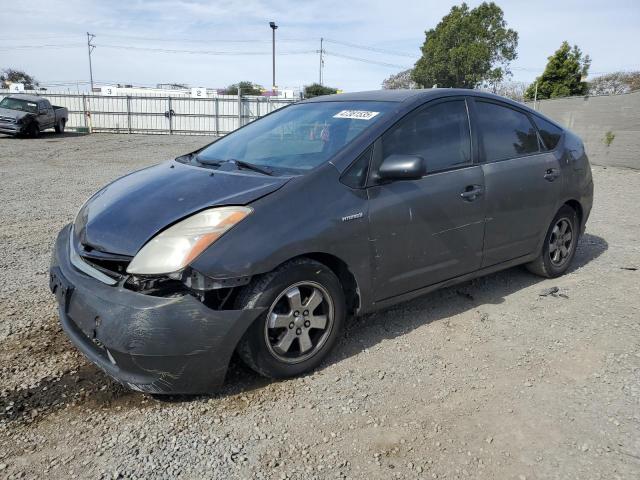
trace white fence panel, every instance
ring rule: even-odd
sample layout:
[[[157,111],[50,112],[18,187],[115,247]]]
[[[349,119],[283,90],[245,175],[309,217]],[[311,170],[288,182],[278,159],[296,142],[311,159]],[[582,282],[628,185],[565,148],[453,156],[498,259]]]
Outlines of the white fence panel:
[[[266,97],[240,97],[231,95],[203,98],[191,98],[183,96],[134,95],[122,96],[110,96],[82,94],[35,92],[40,96],[47,99],[53,104],[67,108],[69,112],[68,129],[90,128],[95,132],[163,134],[224,135],[248,123],[277,109],[295,102],[291,99],[277,99]],[[0,90],[0,99],[10,93],[6,90]]]

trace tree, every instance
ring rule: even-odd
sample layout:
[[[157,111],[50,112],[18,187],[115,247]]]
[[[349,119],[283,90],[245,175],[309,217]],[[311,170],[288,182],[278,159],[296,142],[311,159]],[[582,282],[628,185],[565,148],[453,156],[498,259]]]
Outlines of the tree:
[[[412,77],[417,84],[423,87],[430,87],[436,84],[440,87],[474,88],[483,83],[497,83],[510,73],[508,64],[517,57],[518,34],[514,30],[506,28],[503,12],[495,3],[484,3],[471,10],[466,3],[453,7],[435,28],[425,32],[425,41],[421,48],[423,56],[416,62]]]
[[[525,82],[517,81],[505,81],[488,86],[484,86],[481,90],[486,91],[520,102],[524,102],[525,98],[525,93],[529,84]]]
[[[527,99],[533,99],[536,95],[536,82],[537,84],[537,99],[544,99],[588,94],[588,83],[582,80],[586,78],[591,61],[589,55],[583,56],[581,51],[575,44],[572,48],[568,42],[564,41],[561,46],[552,56],[548,57],[548,62],[542,75],[539,77],[530,85],[525,94]]]
[[[413,81],[412,77],[413,69],[408,69],[395,74],[390,76],[382,82],[382,89],[408,89],[417,88],[417,84]]]
[[[39,84],[37,80],[32,76],[28,74],[23,71],[8,68],[1,71],[0,76],[0,82],[3,88],[8,88],[10,83],[23,83],[26,89],[35,89]]]
[[[616,72],[600,76],[595,78],[589,82],[588,89],[589,95],[614,95],[628,93],[633,91],[640,90],[640,71],[634,72]]]
[[[262,87],[253,83],[249,81],[242,81],[235,84],[230,85],[225,89],[224,94],[229,95],[238,95],[238,86],[241,90],[241,95],[262,95]]]
[[[324,95],[337,94],[337,88],[328,87],[317,83],[313,83],[304,87],[304,98],[310,98]]]

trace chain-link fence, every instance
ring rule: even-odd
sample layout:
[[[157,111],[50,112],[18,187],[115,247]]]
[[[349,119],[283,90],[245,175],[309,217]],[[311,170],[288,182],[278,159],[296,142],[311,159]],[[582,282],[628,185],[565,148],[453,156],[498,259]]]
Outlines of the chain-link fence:
[[[144,96],[138,95],[116,96],[58,93],[37,94],[48,99],[52,104],[67,108],[69,113],[67,128],[89,130],[95,132],[163,134],[210,135],[222,136],[253,120],[294,102],[296,100],[271,97],[243,97],[226,95],[204,98],[193,98],[181,96]],[[10,93],[5,90],[0,90],[0,99]]]

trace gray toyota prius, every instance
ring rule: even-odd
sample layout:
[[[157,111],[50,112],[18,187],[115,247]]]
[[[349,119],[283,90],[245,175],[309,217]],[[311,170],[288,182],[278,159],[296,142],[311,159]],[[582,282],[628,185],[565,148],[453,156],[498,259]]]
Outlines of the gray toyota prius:
[[[73,223],[58,234],[50,270],[50,288],[57,298],[62,327],[78,349],[106,373],[134,390],[152,393],[207,393],[222,383],[234,351],[252,370],[272,378],[292,377],[317,367],[335,346],[347,315],[361,315],[446,286],[523,263],[538,276],[557,277],[569,269],[592,206],[593,182],[582,140],[551,120],[521,104],[500,97],[471,90],[435,89],[379,91],[326,96],[296,103],[253,122],[199,150],[122,177],[101,189],[84,203]]]

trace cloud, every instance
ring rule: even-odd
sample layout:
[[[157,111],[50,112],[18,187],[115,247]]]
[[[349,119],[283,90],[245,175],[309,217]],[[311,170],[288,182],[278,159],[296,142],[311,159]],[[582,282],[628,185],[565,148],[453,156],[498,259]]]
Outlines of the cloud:
[[[277,21],[277,83],[281,86],[298,87],[318,80],[319,59],[317,52],[320,37],[412,54],[414,59],[328,43],[325,49],[344,55],[410,67],[418,57],[425,30],[436,25],[455,2],[427,1],[340,1],[246,0],[241,2],[228,0],[136,0],[103,2],[96,0],[53,2],[49,0],[13,3],[11,10],[1,10],[2,66],[25,69],[43,81],[62,80],[86,81],[88,77],[86,31],[95,33],[94,77],[99,80],[143,84],[178,82],[219,88],[245,78],[269,86],[271,82],[271,32],[268,26],[270,20]],[[539,0],[533,9],[527,2],[500,2],[509,25],[520,33],[519,58],[513,65],[515,79],[530,80],[545,66],[546,59],[565,39],[578,45],[593,58],[592,71],[607,71],[640,66],[639,54],[632,47],[640,32],[640,10],[634,2],[588,2]],[[325,62],[325,83],[348,90],[378,89],[383,79],[401,68],[364,63],[328,55]],[[265,52],[261,55],[200,55],[143,50],[150,48],[169,50],[194,50],[245,52]],[[55,48],[10,49],[11,45],[67,45]],[[304,54],[284,55],[292,51],[308,51]],[[115,49],[107,45],[127,47]]]

